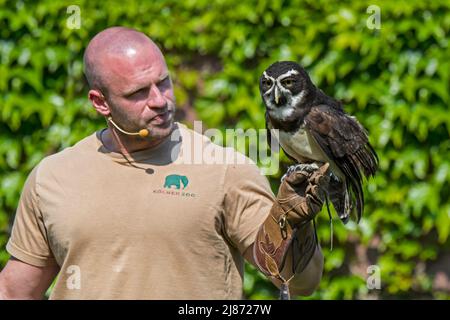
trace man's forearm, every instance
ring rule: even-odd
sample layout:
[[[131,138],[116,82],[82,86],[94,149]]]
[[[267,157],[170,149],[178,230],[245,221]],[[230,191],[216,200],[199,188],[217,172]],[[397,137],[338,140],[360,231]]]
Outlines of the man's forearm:
[[[311,295],[319,285],[322,275],[324,258],[319,246],[314,236],[313,225],[306,225],[304,229],[297,230],[296,241],[300,241],[297,243],[292,243],[286,255],[284,266],[281,274],[284,279],[291,279],[289,283],[290,291],[292,295]],[[312,249],[312,257],[299,256],[306,253]],[[280,287],[281,285],[281,281],[275,279],[274,284]],[[310,247],[314,245],[314,249]]]
[[[0,300],[29,300],[42,299],[42,297],[37,297],[32,295],[32,294],[25,290],[18,290],[18,286],[11,283],[4,273],[0,273]]]
[[[59,271],[59,267],[56,265],[52,265],[44,267],[39,267],[33,266],[11,257],[4,269],[0,273],[0,299],[19,299],[23,300],[36,299],[43,299],[46,291]]]
[[[290,287],[292,295],[300,295],[307,296],[313,294],[318,287],[322,278],[324,259],[323,255],[320,249],[321,248],[317,246],[313,257],[310,261],[305,269],[299,274],[296,273],[295,277],[291,281]]]
[[[299,252],[295,252],[296,248],[291,245],[286,257],[285,267],[282,271],[283,278],[288,279],[292,278],[289,286],[292,295],[311,295],[317,288],[319,286],[323,271],[324,258],[319,245],[315,243],[312,257],[306,261],[306,265],[302,267],[297,260],[302,258],[298,256]],[[295,272],[292,267],[295,263],[297,261],[297,267]],[[303,232],[302,230],[298,230],[297,233]],[[312,225],[307,227],[313,229]],[[310,231],[314,233],[314,230]]]
[[[292,172],[283,179],[275,201],[266,219],[258,231],[253,248],[254,260],[259,269],[273,280],[283,283],[280,294],[280,299],[289,299],[289,287],[294,288],[293,293],[310,294],[317,286],[320,281],[323,268],[323,257],[318,246],[318,242],[313,223],[315,217],[321,209],[326,195],[324,191],[328,184],[329,178],[327,172],[329,165],[325,164],[313,172],[300,170]]]

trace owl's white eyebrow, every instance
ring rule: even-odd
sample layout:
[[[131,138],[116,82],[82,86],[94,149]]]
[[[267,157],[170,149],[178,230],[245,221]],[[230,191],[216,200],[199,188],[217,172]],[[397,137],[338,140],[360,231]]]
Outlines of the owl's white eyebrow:
[[[275,81],[275,79],[274,78],[267,75],[266,71],[264,71],[263,74],[266,79],[269,79]]]
[[[276,79],[281,80],[282,80],[290,76],[295,75],[300,73],[296,70],[292,69],[290,70],[285,73],[281,75]]]
[[[270,94],[271,91],[274,90],[275,84],[275,79],[267,75],[267,74],[264,70],[263,74],[266,79],[268,79],[272,80],[272,84],[270,88],[271,89],[269,89],[263,94],[265,95]]]

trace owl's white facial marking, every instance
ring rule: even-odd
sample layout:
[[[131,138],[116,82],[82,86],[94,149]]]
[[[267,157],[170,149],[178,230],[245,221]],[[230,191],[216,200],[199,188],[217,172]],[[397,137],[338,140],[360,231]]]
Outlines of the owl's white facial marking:
[[[291,91],[283,86],[281,82],[285,79],[294,75],[298,74],[298,71],[293,69],[292,69],[288,71],[279,76],[276,80],[276,88],[278,88],[283,94],[287,99],[289,102],[289,104],[292,104],[293,101],[289,101],[292,95]],[[278,101],[275,102],[278,103]]]
[[[296,109],[290,106],[283,106],[285,107],[277,108],[276,107],[268,111],[272,118],[278,119],[282,121],[286,121],[290,116],[292,116],[295,110]]]
[[[281,107],[274,104],[270,99],[266,99],[266,103],[268,111],[271,117],[282,121],[286,121],[287,119],[288,118],[292,116],[296,109],[292,106],[287,104],[288,105],[281,106]]]
[[[281,81],[293,75],[300,74],[297,70],[292,69],[277,77],[276,79],[270,76],[264,71],[263,76],[268,80],[272,81],[272,85],[264,94],[264,98],[269,111],[270,116],[281,121],[285,121],[292,116],[295,111],[295,106],[303,100],[305,93],[302,91],[293,97],[291,91],[284,87],[281,83]],[[282,106],[276,105],[277,101],[276,100],[274,104],[269,98],[270,94],[274,91],[275,99],[278,100],[281,94],[287,99],[287,103]]]
[[[305,90],[301,90],[297,95],[292,96],[292,100],[291,103],[296,106],[302,103],[306,95],[306,91]]]
[[[290,70],[285,73],[281,75],[276,79],[279,81],[281,81],[286,78],[290,77],[290,76],[299,74],[300,73],[296,70],[292,69]]]
[[[265,93],[264,91],[264,95],[270,95],[270,94],[274,89],[276,81],[275,78],[268,76],[266,72],[264,70],[263,75],[267,80],[271,80],[272,84],[272,85],[269,90],[268,89]]]

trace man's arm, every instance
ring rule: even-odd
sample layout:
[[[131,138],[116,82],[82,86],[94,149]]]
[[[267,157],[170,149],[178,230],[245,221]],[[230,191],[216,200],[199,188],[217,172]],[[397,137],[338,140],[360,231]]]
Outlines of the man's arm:
[[[44,267],[37,267],[23,262],[13,257],[11,257],[4,269],[0,273],[0,300],[13,299],[34,300],[43,299],[45,293],[48,288],[59,271],[59,267],[57,265],[53,265]]]
[[[319,246],[317,246],[313,256],[304,270],[300,273],[293,274],[290,267],[292,264],[292,249],[287,253],[285,267],[281,273],[284,279],[289,279],[294,275],[289,286],[291,294],[294,295],[309,296],[315,291],[320,283],[323,271],[324,258]],[[244,258],[256,268],[259,269],[254,259],[253,252],[253,244],[244,252]],[[273,284],[279,288],[281,287],[281,281],[275,278],[269,277]]]
[[[247,256],[253,255],[254,262],[260,271],[271,278],[276,285],[282,289],[280,295],[280,299],[289,299],[289,290],[292,294],[311,295],[320,282],[323,269],[323,260],[313,222],[314,218],[321,209],[326,197],[325,191],[328,187],[329,178],[327,172],[330,165],[326,163],[320,166],[301,166],[288,174],[283,180],[280,186],[277,197],[265,221],[260,227],[253,245],[253,252],[246,252]]]

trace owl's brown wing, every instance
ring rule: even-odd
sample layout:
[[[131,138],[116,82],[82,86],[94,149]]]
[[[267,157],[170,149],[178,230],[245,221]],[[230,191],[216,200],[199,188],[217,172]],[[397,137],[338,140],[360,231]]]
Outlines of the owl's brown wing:
[[[354,117],[350,117],[341,110],[325,105],[314,106],[305,118],[305,123],[306,127],[311,133],[319,145],[331,160],[335,163],[345,176],[347,185],[351,188],[356,200],[357,220],[359,221],[361,217],[364,205],[364,197],[362,187],[363,175],[367,177],[373,176],[378,168],[378,157],[368,140],[367,132],[358,121]]]

